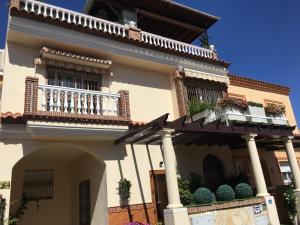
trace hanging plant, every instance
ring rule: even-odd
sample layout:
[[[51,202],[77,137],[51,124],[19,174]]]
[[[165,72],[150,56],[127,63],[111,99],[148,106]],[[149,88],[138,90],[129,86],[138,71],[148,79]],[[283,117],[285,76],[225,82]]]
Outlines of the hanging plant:
[[[246,100],[238,98],[231,97],[227,97],[223,99],[219,102],[219,105],[223,108],[237,108],[241,110],[242,111],[247,111],[248,109],[248,104]]]
[[[255,102],[250,101],[249,100],[248,105],[254,107],[263,108],[264,107],[263,104]]]
[[[119,184],[118,187],[118,191],[120,196],[122,200],[128,200],[130,198],[131,194],[130,190],[132,186],[131,182],[125,178],[123,179],[121,179],[118,184]]]
[[[285,112],[285,106],[278,104],[270,103],[269,102],[265,108],[266,113],[276,116],[280,116],[284,114],[285,114],[286,110]]]

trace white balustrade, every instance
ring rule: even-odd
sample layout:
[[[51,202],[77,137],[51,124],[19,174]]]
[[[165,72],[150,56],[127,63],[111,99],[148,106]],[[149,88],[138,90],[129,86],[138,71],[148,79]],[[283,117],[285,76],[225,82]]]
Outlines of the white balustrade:
[[[208,58],[213,58],[213,51],[209,49],[204,48],[178,41],[164,37],[150,33],[142,31],[141,34],[142,41],[151,45],[163,47],[169,49],[175,50],[176,51],[185,53],[193,55],[200,56]]]
[[[21,0],[22,4],[21,5],[22,9],[29,13],[33,13],[37,15],[42,15],[45,17],[49,17],[53,19],[57,19],[61,21],[65,21],[68,23],[78,25],[92,29],[100,30],[104,32],[109,32],[109,33],[125,37],[127,34],[128,27],[121,24],[116,23],[98,18],[59,7],[44,3],[32,0]]]
[[[113,116],[119,116],[119,102],[120,94],[110,94],[94,91],[56,86],[48,85],[39,85],[39,91],[41,91],[41,101],[39,109],[42,111],[55,112],[67,113],[76,114],[74,113],[81,114],[102,115]]]
[[[41,15],[44,17],[48,17],[62,21],[72,24],[79,25],[87,28],[105,32],[106,33],[113,34],[124,37],[128,35],[128,26],[127,26],[84,14],[73,11],[63,8],[40,2],[33,0],[21,0],[21,9],[29,13],[33,13],[37,15]],[[200,47],[190,44],[178,41],[150,33],[141,31],[141,38],[143,42],[151,45],[158,46],[187,54],[209,58],[213,58],[213,50]]]

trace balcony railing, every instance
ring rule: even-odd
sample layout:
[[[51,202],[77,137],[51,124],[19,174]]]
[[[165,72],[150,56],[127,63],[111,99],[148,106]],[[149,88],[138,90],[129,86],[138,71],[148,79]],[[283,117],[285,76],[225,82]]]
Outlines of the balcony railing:
[[[285,117],[284,115],[278,116],[266,116],[264,109],[265,108],[261,108],[259,109],[263,111],[263,116],[261,113],[257,113],[249,109],[247,112],[243,112],[238,109],[234,108],[217,108],[214,110],[204,110],[206,111],[200,113],[193,116],[193,121],[202,120],[204,125],[205,124],[206,124],[214,122],[218,120],[229,125],[231,121],[245,122],[265,124],[274,125],[289,125],[288,121]]]
[[[200,56],[208,58],[213,58],[213,51],[211,50],[200,47],[182,42],[167,38],[161,36],[146,32],[142,31],[141,33],[141,37],[142,41],[151,45],[158,46],[168,49],[171,49],[176,51],[185,53],[193,55]]]
[[[114,94],[95,91],[57,86],[49,85],[38,85],[38,78],[28,77],[26,79],[25,103],[24,114],[28,116],[40,116],[48,118],[56,117],[72,119],[76,119],[115,121],[130,121],[129,95],[128,91],[120,91]]]
[[[75,114],[86,114],[97,115],[114,116],[118,116],[119,108],[119,104],[120,94],[110,94],[80,89],[61,87],[57,86],[45,85],[39,85],[38,87],[41,93],[41,101],[40,105],[41,111],[54,112],[59,112]]]
[[[105,20],[95,17],[73,11],[59,7],[44,3],[32,0],[20,0],[22,3],[20,9],[25,11],[31,13],[45,17],[47,17],[83,27],[88,29],[100,31],[106,33],[124,37],[129,37],[129,27],[124,25]],[[157,46],[163,48],[196,56],[200,56],[208,58],[214,58],[213,50],[208,49],[189,44],[171,39],[157,35],[142,31],[140,33],[140,41],[150,45]]]

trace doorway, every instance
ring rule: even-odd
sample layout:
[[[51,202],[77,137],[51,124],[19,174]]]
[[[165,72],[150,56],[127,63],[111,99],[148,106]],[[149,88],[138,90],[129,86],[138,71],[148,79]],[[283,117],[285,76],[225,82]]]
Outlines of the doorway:
[[[163,212],[166,208],[168,204],[167,190],[166,179],[165,171],[163,170],[156,170],[154,171],[150,171],[151,180],[151,184],[152,198],[154,205],[156,213],[157,218],[157,222],[159,223],[164,221],[164,214]]]
[[[221,163],[215,156],[209,155],[204,159],[203,165],[203,169],[205,181],[206,185],[213,191],[215,191],[220,185],[224,183],[225,177],[224,179],[224,174],[223,167]]]
[[[90,180],[85,180],[87,181],[80,182],[79,185],[79,225],[89,225],[91,224],[90,215]]]

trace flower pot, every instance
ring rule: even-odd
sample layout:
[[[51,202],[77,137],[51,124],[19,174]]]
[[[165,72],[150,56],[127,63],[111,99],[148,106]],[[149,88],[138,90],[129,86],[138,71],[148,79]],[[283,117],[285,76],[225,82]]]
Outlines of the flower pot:
[[[196,114],[192,116],[192,118],[193,122],[203,119],[204,119],[204,120],[203,124],[207,124],[216,120],[217,119],[216,117],[216,113],[212,110],[208,110],[210,109],[206,110],[202,112]]]
[[[288,121],[287,121],[285,116],[283,114],[278,116],[270,115],[269,116],[268,123],[269,123],[277,125],[288,125]]]
[[[248,114],[252,116],[254,116],[249,118],[251,122],[258,123],[265,123],[269,122],[267,120],[265,111],[263,107],[250,106],[249,104],[248,110]],[[258,118],[261,117],[263,118]]]
[[[239,109],[235,107],[228,107],[224,109],[223,110],[223,115],[221,120],[222,122],[226,122],[228,126],[229,121],[239,121],[246,122],[247,120],[244,112]]]

